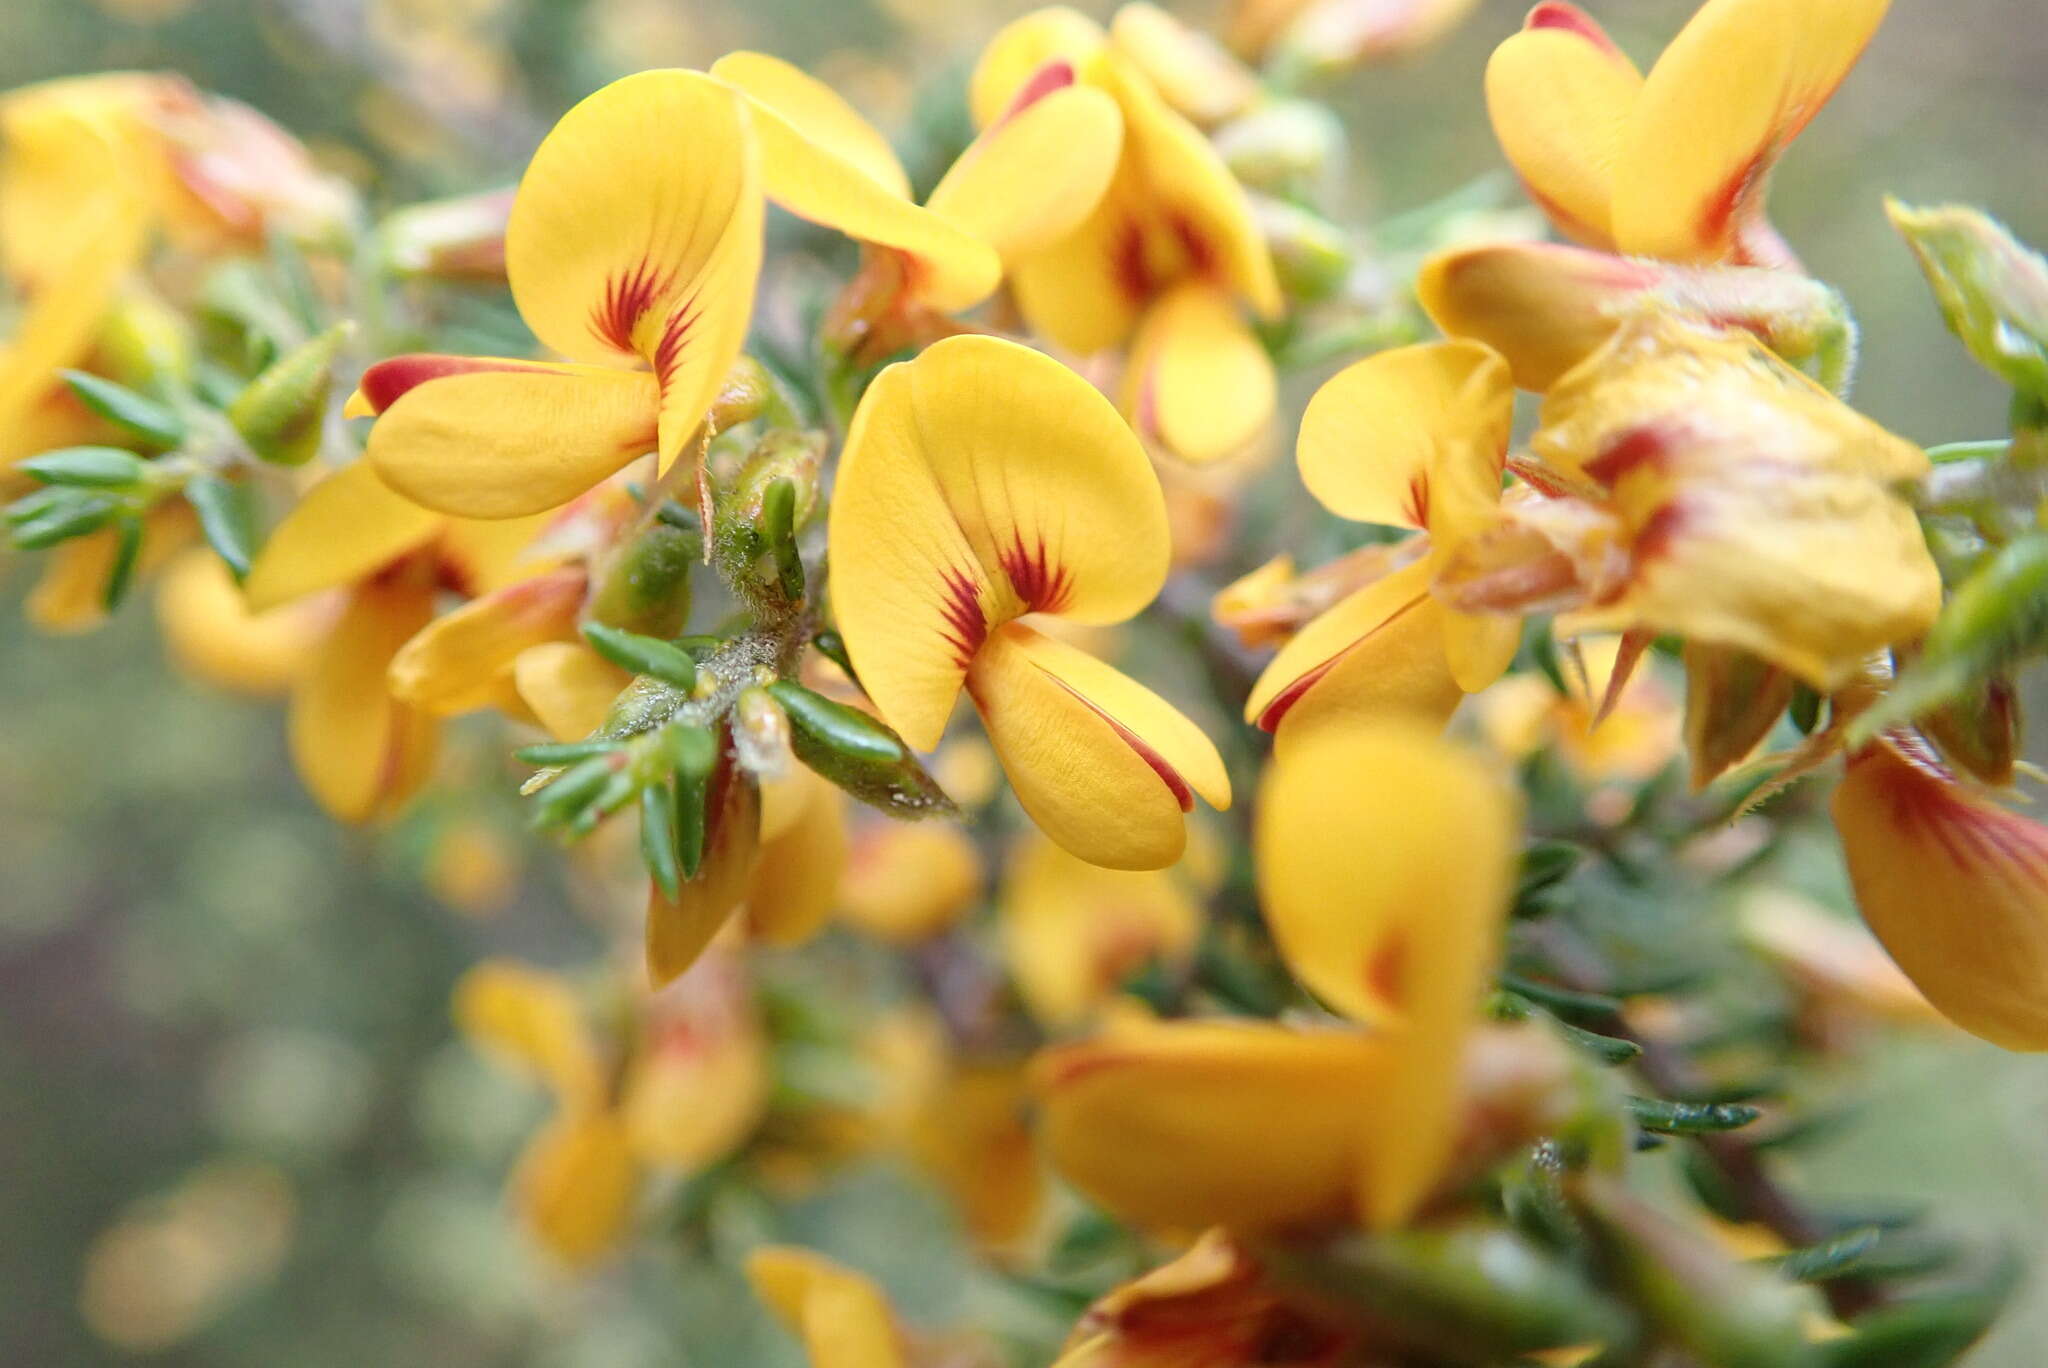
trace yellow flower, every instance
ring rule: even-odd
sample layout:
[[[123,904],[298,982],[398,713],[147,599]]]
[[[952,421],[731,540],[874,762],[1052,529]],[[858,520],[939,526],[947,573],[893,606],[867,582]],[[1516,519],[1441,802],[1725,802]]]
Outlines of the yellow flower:
[[[1444,36],[1474,8],[1477,0],[1230,0],[1225,30],[1230,45],[1249,59],[1271,61],[1290,55],[1305,58],[1317,68],[1396,59],[1416,53]]]
[[[768,1101],[766,1041],[735,955],[709,956],[689,979],[636,1003],[632,1038],[613,1046],[597,1037],[572,986],[559,976],[500,959],[471,968],[457,985],[453,1005],[457,1024],[478,1048],[543,1082],[556,1098],[557,1113],[528,1146],[512,1178],[511,1195],[522,1220],[544,1248],[569,1266],[588,1265],[612,1250],[627,1232],[646,1167],[694,1172],[732,1154],[757,1126]]]
[[[1679,701],[1663,679],[1653,672],[1639,673],[1622,638],[1600,637],[1577,643],[1577,667],[1565,670],[1567,689],[1562,695],[1541,676],[1517,674],[1504,679],[1475,700],[1484,732],[1503,753],[1518,760],[1545,746],[1552,746],[1574,773],[1587,783],[1639,783],[1658,775],[1677,755],[1681,741]]]
[[[803,1342],[812,1368],[909,1368],[914,1361],[884,1291],[872,1280],[821,1255],[791,1246],[762,1246],[747,1256],[746,1271],[756,1293]]]
[[[1400,1224],[1416,1211],[1452,1159],[1459,1120],[1460,1072],[1508,901],[1515,845],[1511,803],[1504,788],[1472,760],[1411,723],[1331,724],[1278,757],[1261,791],[1256,838],[1264,910],[1284,957],[1303,982],[1361,1027],[1317,1029],[1248,1021],[1125,1021],[1093,1039],[1048,1049],[1034,1065],[1044,1144],[1055,1167],[1106,1208],[1141,1226],[1188,1233],[1213,1224],[1248,1233],[1353,1220],[1379,1230]]]
[[[425,781],[438,745],[436,714],[395,697],[387,677],[391,664],[430,621],[443,590],[484,597],[515,582],[530,568],[517,560],[539,529],[534,521],[479,523],[447,518],[414,505],[385,487],[367,462],[356,462],[315,485],[273,533],[253,567],[244,588],[250,612],[261,614],[312,595],[339,590],[339,602],[318,646],[293,681],[288,738],[295,764],[314,798],[339,821],[360,822],[391,814]],[[489,700],[492,685],[512,661],[481,656],[451,662],[448,689],[435,699],[448,712]]]
[[[1046,1029],[1061,1032],[1083,1024],[1117,995],[1126,980],[1149,963],[1160,962],[1170,973],[1184,968],[1192,958],[1200,932],[1203,910],[1177,870],[1108,870],[1073,857],[1048,840],[1035,839],[1014,853],[1007,868],[998,900],[1002,951],[1027,1011]]]
[[[700,427],[744,340],[762,255],[761,175],[746,108],[732,89],[700,73],[652,70],[608,85],[568,112],[537,149],[516,195],[506,232],[506,268],[515,304],[541,343],[570,360],[566,363],[475,357],[405,356],[368,370],[350,412],[377,415],[366,456],[392,488],[434,510],[465,517],[508,518],[557,507],[649,451],[658,450],[666,469]]]
[[[1878,742],[1851,756],[1831,806],[1862,915],[1893,958],[1940,1012],[1967,1031],[2012,1050],[2048,1050],[2048,828],[2009,810],[1958,781],[1914,738]]]
[[[1271,419],[1275,401],[1273,365],[1240,312],[1241,304],[1268,318],[1280,311],[1280,295],[1270,256],[1245,194],[1196,127],[1169,107],[1139,68],[1092,22],[1071,9],[1053,8],[1029,14],[1001,31],[982,55],[969,87],[973,114],[986,129],[1045,86],[1077,81],[1108,92],[1122,115],[1123,147],[1107,190],[1078,227],[1011,260],[1009,273],[1018,307],[1033,330],[1068,350],[1086,355],[1129,344],[1120,404],[1138,430],[1180,458],[1203,463],[1229,456],[1249,444]]]
[[[991,338],[959,336],[883,372],[866,392],[848,433],[832,508],[829,543],[836,619],[860,678],[880,713],[917,750],[936,747],[963,686],[974,702],[1022,806],[1052,839],[1082,859],[1116,868],[1161,868],[1177,860],[1186,842],[1184,820],[1197,792],[1218,808],[1230,803],[1230,783],[1214,746],[1189,720],[1135,680],[1022,621],[1032,613],[1089,625],[1123,622],[1149,603],[1164,583],[1169,555],[1163,501],[1146,455],[1112,407],[1086,382],[1038,352]]]
[[[1940,606],[1940,581],[1911,508],[1892,487],[1927,470],[1925,453],[1856,413],[1745,334],[1714,334],[1665,314],[1636,317],[1548,394],[1532,447],[1541,464],[1527,472],[1566,496],[1509,503],[1498,528],[1457,551],[1437,576],[1437,590],[1458,607],[1560,607],[1559,634],[1643,630],[1748,652],[1825,691],[1849,682],[1872,653],[1925,631]]]
[[[1408,563],[1358,587],[1304,627],[1266,668],[1248,699],[1245,719],[1286,738],[1331,714],[1397,710],[1443,721],[1466,692],[1486,687],[1507,668],[1520,633],[1512,616],[1454,611],[1432,595],[1431,581],[1466,542],[1484,533],[1495,520],[1512,419],[1513,390],[1506,365],[1489,348],[1452,340],[1383,352],[1346,369],[1319,390],[1304,415],[1297,455],[1304,482],[1321,504],[1348,519],[1416,529],[1429,534]]]
[[[327,614],[316,596],[261,612],[253,611],[224,563],[208,549],[194,548],[181,552],[166,568],[155,600],[159,625],[172,661],[187,675],[218,687],[263,697],[285,692],[307,666],[317,646]]]
[[[1199,126],[1209,127],[1242,113],[1258,101],[1261,94],[1257,78],[1210,36],[1189,27],[1160,6],[1138,0],[1121,6],[1111,22],[1110,37],[1115,50],[1149,80],[1170,107]]]
[[[1589,15],[1562,0],[1545,0],[1531,11],[1522,31],[1500,45],[1487,68],[1486,93],[1494,127],[1509,161],[1560,230],[1588,246],[1673,261],[1783,265],[1788,256],[1764,217],[1764,192],[1774,160],[1829,98],[1870,39],[1888,9],[1888,0],[1708,0],[1644,77]]]
[[[1049,1184],[1026,1117],[1029,1098],[1027,1071],[1015,1060],[958,1062],[938,1084],[914,1118],[909,1139],[910,1152],[924,1171],[952,1198],[962,1223],[979,1248],[999,1258],[1027,1257],[1044,1231]]]

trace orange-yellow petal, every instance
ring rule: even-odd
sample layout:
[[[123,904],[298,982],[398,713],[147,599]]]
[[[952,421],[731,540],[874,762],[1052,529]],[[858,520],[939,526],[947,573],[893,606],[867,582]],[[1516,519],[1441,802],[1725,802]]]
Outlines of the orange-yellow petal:
[[[1361,1166],[1359,1212],[1372,1228],[1385,1229],[1404,1221],[1437,1182],[1456,1139],[1460,1061],[1497,957],[1519,843],[1516,809],[1506,785],[1453,745],[1409,722],[1375,720],[1325,726],[1277,757],[1261,788],[1256,837],[1262,906],[1285,960],[1299,977],[1340,1011],[1378,1029],[1389,1056]]]
[[[155,599],[158,621],[170,658],[184,673],[216,686],[258,696],[274,695],[286,689],[310,661],[326,619],[325,606],[311,601],[254,613],[224,563],[211,551],[196,548],[180,554],[167,568]]]
[[[474,1045],[544,1080],[564,1103],[571,1105],[594,1103],[604,1085],[603,1062],[573,987],[562,977],[509,960],[491,958],[468,969],[456,983],[452,1005],[456,1025]]]
[[[530,1233],[553,1257],[573,1267],[588,1266],[621,1243],[631,1221],[640,1170],[630,1151],[621,1119],[612,1110],[566,1111],[535,1137],[520,1161],[511,1183],[515,1204]]]
[[[433,539],[445,526],[445,518],[416,504],[385,485],[369,462],[361,460],[327,477],[308,491],[268,538],[243,586],[252,610],[261,611],[317,591],[359,582]]]
[[[958,337],[936,343],[914,361],[889,367],[869,387],[855,415],[841,460],[829,529],[835,616],[864,686],[886,719],[918,750],[936,746],[975,653],[993,628],[1025,612],[1044,612],[1087,623],[1119,622],[1138,612],[1164,584],[1170,551],[1163,496],[1138,440],[1100,392],[1050,358],[1013,343],[985,337]]]
[[[399,806],[425,781],[437,748],[438,726],[429,716],[390,697],[385,674],[392,657],[431,617],[431,588],[403,579],[390,583],[366,582],[351,591],[341,614],[293,690],[287,734],[296,768],[314,798],[337,820],[354,824],[384,816]]]
[[[908,1363],[887,1297],[875,1282],[821,1255],[792,1246],[762,1246],[748,1254],[745,1271],[758,1297],[803,1341],[811,1368],[906,1368]]]
[[[641,1046],[621,1087],[621,1105],[633,1150],[643,1161],[696,1172],[727,1157],[743,1144],[762,1119],[768,1103],[771,1065],[765,1035],[740,954],[721,945],[707,953],[684,977],[647,1000]]]
[[[807,769],[801,768],[776,784],[796,788],[795,812],[780,831],[773,830],[765,809],[771,804],[773,794],[765,791],[761,859],[747,894],[747,925],[752,934],[765,943],[778,946],[798,945],[813,936],[829,918],[847,858],[846,801],[834,786]]]
[[[433,716],[449,717],[491,705],[500,694],[500,679],[530,647],[574,637],[589,579],[582,567],[568,567],[546,572],[483,595],[434,620],[404,645],[392,660],[387,675],[392,696]]]
[[[1865,919],[1892,957],[1941,1013],[1963,1029],[2011,1050],[2048,1051],[2048,828],[1960,784],[1919,747],[1880,742],[1852,757],[1831,804],[1858,904]]]
[[[1489,114],[1504,153],[1533,197],[1562,232],[1590,246],[1609,247],[1615,241],[1611,225],[1616,167],[1644,81],[1635,67],[1591,18],[1569,4],[1539,4],[1525,29],[1500,44],[1489,62],[1484,81]],[[1671,160],[1682,160],[1689,138],[1672,145]]]
[[[1069,6],[1050,6],[1030,12],[1000,29],[981,53],[969,82],[969,104],[976,125],[987,129],[1028,98],[1036,85],[1052,81],[1089,80],[1098,71],[1110,41],[1099,24]]]
[[[910,181],[888,140],[834,90],[789,63],[762,53],[738,50],[721,57],[708,68],[709,75],[743,92],[750,100],[771,111],[820,150],[853,167],[900,200],[911,196]]]
[[[1230,805],[1230,782],[1213,744],[1192,722],[1149,689],[1086,653],[1018,623],[1009,623],[993,632],[973,660],[966,684],[1022,807],[1045,833],[1069,852],[1092,863],[1115,869],[1158,869],[1178,861],[1186,842],[1185,819],[1197,794],[1220,809]]]
[[[621,691],[631,683],[631,676],[579,643],[553,642],[529,648],[519,655],[513,666],[514,683],[521,699],[557,741],[581,740],[591,735],[602,724]]]
[[[927,207],[994,248],[1005,264],[1042,249],[1072,233],[1099,204],[1115,172],[1122,149],[1123,120],[1114,100],[1098,89],[1073,84],[1070,78],[997,122],[964,151],[928,197]]]
[[[1614,168],[1613,237],[1624,252],[1683,262],[1723,261],[1736,255],[1747,221],[1760,215],[1763,189],[1773,161],[1824,104],[1873,36],[1889,7],[1889,0],[1829,0],[1797,4],[1779,0],[1708,0],[1665,51],[1644,81]]]
[[[1505,357],[1521,389],[1543,392],[1612,336],[1618,323],[1617,307],[1659,284],[1661,274],[1654,265],[1608,253],[1548,243],[1505,243],[1453,249],[1429,258],[1417,275],[1416,290],[1419,303],[1443,332],[1486,345]]]
[[[1304,484],[1327,509],[1349,520],[1424,529],[1432,528],[1433,483],[1445,481],[1463,485],[1477,478],[1490,479],[1497,490],[1512,425],[1513,388],[1506,363],[1493,350],[1476,342],[1446,341],[1387,350],[1350,366],[1320,387],[1304,412],[1296,453]]]
[[[1192,281],[1169,290],[1146,314],[1134,339],[1123,388],[1122,407],[1132,424],[1175,456],[1199,465],[1242,452],[1272,420],[1278,387],[1271,359],[1228,295],[1214,285]]]
[[[972,838],[954,824],[941,822],[906,823],[875,819],[855,835],[839,893],[839,916],[865,934],[893,944],[913,944],[949,929],[979,900],[983,884],[981,856]]]
[[[1118,52],[1145,76],[1174,110],[1205,128],[1235,116],[1251,106],[1261,94],[1256,77],[1208,34],[1193,29],[1159,6],[1139,0],[1120,6],[1110,25],[1111,40]]]

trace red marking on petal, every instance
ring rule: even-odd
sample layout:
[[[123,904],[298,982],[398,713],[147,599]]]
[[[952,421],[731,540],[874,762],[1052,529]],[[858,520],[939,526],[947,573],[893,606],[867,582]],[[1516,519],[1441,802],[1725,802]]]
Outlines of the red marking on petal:
[[[1120,289],[1131,301],[1143,303],[1153,295],[1156,283],[1147,258],[1144,228],[1136,219],[1127,219],[1110,238],[1110,274]]]
[[[1022,86],[1004,111],[990,126],[990,131],[1000,127],[1047,95],[1076,84],[1077,76],[1072,63],[1064,59],[1055,59],[1041,66]]]
[[[1221,269],[1220,254],[1205,233],[1184,215],[1176,214],[1170,220],[1170,229],[1186,256],[1189,272],[1206,280],[1219,278]]]
[[[1055,612],[1065,605],[1073,587],[1068,567],[1051,560],[1041,536],[1029,550],[1024,546],[1020,536],[1000,558],[1001,566],[1027,611]]]
[[[649,311],[658,297],[668,289],[671,280],[652,263],[644,258],[630,270],[608,276],[602,299],[592,310],[589,321],[592,332],[600,340],[621,351],[633,351],[635,334],[641,320]]]
[[[696,292],[689,299],[672,308],[666,320],[653,357],[653,365],[661,386],[666,389],[674,378],[683,360],[690,334],[702,315]]]
[[[1670,450],[1673,435],[1667,428],[1657,425],[1648,425],[1632,429],[1607,444],[1600,454],[1584,466],[1584,473],[1590,478],[1611,489],[1640,465],[1657,463]]]
[[[1370,991],[1383,1003],[1398,1005],[1404,1001],[1409,965],[1408,943],[1398,931],[1389,935],[1373,948],[1364,966],[1363,980]]]
[[[1347,655],[1422,603],[1427,595],[1420,595],[1383,620],[1363,636],[1348,644],[1321,663],[1300,676],[1269,703],[1256,720],[1256,726],[1269,733],[1276,732],[1285,715],[1326,675]]]
[[[1682,509],[1676,503],[1667,503],[1658,508],[1643,525],[1634,542],[1633,550],[1638,569],[1643,563],[1661,558],[1669,553],[1673,544],[1682,533],[1687,520]]]
[[[1721,244],[1732,238],[1735,221],[1754,191],[1760,186],[1769,163],[1771,148],[1761,148],[1736,170],[1718,191],[1703,204],[1698,220],[1697,240],[1706,244]]]
[[[1430,502],[1427,472],[1417,472],[1410,480],[1408,490],[1408,512],[1415,526],[1424,528],[1428,527]]]
[[[552,373],[545,367],[498,359],[435,354],[406,354],[375,363],[364,372],[359,388],[376,413],[381,414],[414,388],[429,381],[456,375],[495,371]]]
[[[942,633],[954,649],[955,664],[965,670],[988,635],[988,622],[980,601],[978,585],[969,573],[954,569],[942,571],[941,579],[947,595],[942,611],[949,628]]]
[[[1620,57],[1620,50],[1598,22],[1580,8],[1563,0],[1545,0],[1531,10],[1524,23],[1524,31],[1544,29],[1567,31],[1586,40],[1610,55]]]

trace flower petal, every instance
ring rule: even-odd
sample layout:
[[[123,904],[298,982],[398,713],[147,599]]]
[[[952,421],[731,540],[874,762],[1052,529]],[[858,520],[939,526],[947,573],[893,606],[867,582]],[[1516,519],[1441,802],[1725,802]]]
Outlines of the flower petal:
[[[907,823],[880,819],[867,823],[855,838],[839,895],[840,918],[867,935],[891,944],[913,944],[950,929],[980,898],[983,884],[981,855],[975,843],[955,824],[940,822]]]
[[[556,1258],[572,1266],[588,1266],[613,1249],[627,1233],[639,1180],[639,1169],[630,1152],[621,1118],[610,1110],[564,1112],[534,1139],[520,1161],[512,1182],[516,1205],[531,1234]]]
[[[1050,358],[1016,344],[987,337],[955,337],[881,373],[865,393],[848,434],[832,503],[830,542],[835,616],[864,686],[884,716],[918,750],[937,745],[974,653],[993,628],[1029,610],[1089,623],[1117,622],[1132,616],[1156,595],[1167,574],[1169,547],[1163,496],[1138,440],[1100,392]]]
[[[256,558],[243,587],[252,609],[259,612],[316,591],[363,581],[402,556],[434,539],[447,520],[386,487],[369,461],[357,461],[314,485],[275,529]]]
[[[599,1051],[572,987],[561,977],[510,960],[494,959],[481,962],[464,973],[454,989],[453,1010],[456,1025],[473,1044],[543,1079],[566,1104],[589,1103],[596,1101],[605,1082]]]
[[[1150,308],[1133,339],[1121,406],[1136,428],[1159,441],[1173,455],[1197,464],[1210,463],[1244,450],[1272,420],[1278,387],[1271,359],[1224,291],[1201,281],[1175,286]]]
[[[385,678],[390,659],[431,617],[432,587],[403,579],[387,583],[371,582],[358,585],[297,686],[291,700],[288,735],[295,766],[314,799],[340,822],[361,823],[386,815],[401,805],[425,781],[438,747],[438,726],[430,717],[390,697]]]
[[[976,125],[986,130],[1030,97],[1036,87],[1051,81],[1091,81],[1109,47],[1108,35],[1094,20],[1067,6],[1047,6],[1024,15],[1000,29],[985,47],[969,80],[969,104]]]
[[[1197,792],[1219,809],[1230,804],[1229,780],[1214,746],[1193,723],[1150,690],[1093,657],[1017,622],[998,627],[974,659],[966,684],[1022,807],[1050,838],[1081,859],[1115,869],[1158,869],[1178,861],[1187,839],[1183,814],[1191,810]]]
[[[1747,222],[1760,214],[1763,188],[1774,159],[1826,102],[1874,34],[1889,7],[1889,0],[1708,0],[1667,48],[1645,80],[1614,170],[1613,235],[1624,252],[1683,262],[1720,261],[1738,255],[1739,238]]]
[[[1211,126],[1245,111],[1261,94],[1256,76],[1207,34],[1191,28],[1159,6],[1139,0],[1120,6],[1112,21],[1109,35],[1117,50],[1152,82],[1171,108],[1200,125]]]
[[[747,1255],[746,1274],[756,1293],[786,1325],[801,1336],[812,1368],[907,1368],[888,1298],[873,1281],[821,1255],[793,1246],[762,1246]]]
[[[1256,836],[1262,906],[1283,956],[1297,975],[1335,1008],[1383,1031],[1391,1061],[1375,1095],[1374,1120],[1360,1187],[1361,1213],[1374,1229],[1402,1223],[1434,1184],[1450,1155],[1458,1119],[1457,1081],[1465,1042],[1488,984],[1512,887],[1519,827],[1508,789],[1475,760],[1425,729],[1377,720],[1323,728],[1277,758],[1261,787]]]
[[[262,612],[253,611],[223,562],[209,550],[195,548],[181,553],[167,568],[156,595],[157,620],[170,656],[182,672],[210,684],[259,697],[282,693],[309,663],[326,619],[318,602],[291,605]]]
[[[1387,350],[1349,366],[1318,389],[1304,413],[1296,452],[1305,486],[1326,508],[1346,519],[1421,529],[1431,528],[1433,481],[1467,482],[1477,473],[1489,474],[1497,488],[1512,425],[1513,389],[1507,365],[1493,350],[1476,342],[1448,341]]]
[[[999,121],[971,144],[932,191],[926,206],[994,248],[1005,263],[1042,249],[1072,233],[1096,208],[1114,175],[1122,149],[1123,121],[1115,101],[1102,91],[1068,83]]]
[[[1494,349],[1506,359],[1520,388],[1541,393],[1610,338],[1617,325],[1616,306],[1660,284],[1660,273],[1654,265],[1598,251],[1550,243],[1501,243],[1453,249],[1426,260],[1415,282],[1418,300],[1437,326],[1450,336],[1473,339]]]
[[[573,639],[588,584],[588,573],[580,567],[565,567],[522,580],[474,599],[428,624],[399,650],[386,673],[392,696],[433,716],[448,717],[490,706],[501,696],[500,679],[529,647]]]
[[[808,940],[822,927],[832,910],[848,853],[845,802],[837,788],[801,766],[783,783],[798,788],[796,812],[783,829],[772,834],[764,811],[762,856],[746,898],[748,929],[758,940],[773,946],[792,946]],[[771,797],[764,792],[764,809]]]
[[[898,199],[909,199],[912,185],[888,140],[834,90],[785,61],[759,52],[737,51],[722,56],[707,69],[711,76],[743,92],[751,101],[773,112],[806,140],[828,154],[854,167]]]
[[[366,459],[391,488],[429,508],[463,517],[497,519],[536,513],[564,504],[656,446],[658,403],[655,376],[592,366],[560,369],[480,370],[443,376],[408,390],[378,418],[367,443]]]
[[[682,882],[676,900],[665,899],[658,885],[651,886],[647,913],[645,948],[649,978],[656,987],[666,985],[689,969],[747,894],[760,858],[760,797],[755,779],[740,770],[728,751],[723,749],[708,786],[706,846],[697,879]]]
[[[1644,81],[1635,67],[1591,18],[1571,5],[1550,3],[1537,6],[1524,30],[1500,44],[1486,69],[1485,88],[1489,113],[1502,150],[1530,193],[1563,233],[1592,247],[1611,247],[1615,168]]]
[[[520,654],[512,669],[518,694],[557,741],[581,740],[591,735],[601,725],[619,694],[631,681],[630,675],[578,643],[554,642],[530,648]]]

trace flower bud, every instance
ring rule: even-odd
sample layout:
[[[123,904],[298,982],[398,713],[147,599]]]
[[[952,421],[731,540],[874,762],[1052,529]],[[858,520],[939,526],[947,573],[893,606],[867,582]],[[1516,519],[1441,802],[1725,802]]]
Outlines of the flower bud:
[[[156,394],[188,384],[192,376],[195,350],[191,332],[182,316],[155,293],[138,286],[125,291],[101,322],[96,341],[97,364],[109,377],[130,388]]]
[[[1332,188],[1332,181],[1348,163],[1346,137],[1341,122],[1325,106],[1304,100],[1281,100],[1263,104],[1218,129],[1213,138],[1216,149],[1233,175],[1248,188],[1281,197],[1314,200]]]
[[[1354,66],[1400,59],[1416,54],[1445,36],[1476,6],[1475,0],[1338,0],[1312,0],[1282,32],[1266,59],[1267,68],[1283,86],[1327,78]]]
[[[1684,721],[1686,746],[1692,762],[1692,785],[1698,791],[1748,756],[1771,731],[1792,700],[1796,682],[1788,673],[1753,655],[1733,648],[1689,641],[1682,653],[1687,679]]]
[[[254,379],[228,409],[227,417],[258,458],[275,465],[296,466],[307,463],[320,449],[337,353],[352,331],[352,324],[341,324],[284,355]]]
[[[401,276],[459,280],[496,281],[505,279],[505,232],[514,194],[509,188],[413,205],[394,212],[378,228],[384,260],[390,269]]]
[[[1996,674],[1978,681],[1971,689],[1921,718],[1918,725],[1938,746],[1946,759],[1981,781],[2003,787],[2012,783],[2021,742],[2022,722],[2020,698],[2010,677]]]
[[[1254,199],[1254,209],[1268,245],[1281,286],[1294,299],[1311,302],[1327,299],[1340,291],[1352,269],[1353,256],[1349,242],[1337,226],[1317,214],[1287,202],[1261,196]]]
[[[614,549],[597,574],[589,610],[596,622],[646,636],[669,638],[680,632],[688,619],[692,598],[690,575],[702,552],[701,534],[656,519]]]
[[[1948,323],[1978,362],[2020,391],[2048,400],[2048,262],[2018,242],[2008,229],[1978,210],[1959,206],[1919,209],[1888,199],[1887,215],[1916,255]]]

